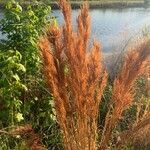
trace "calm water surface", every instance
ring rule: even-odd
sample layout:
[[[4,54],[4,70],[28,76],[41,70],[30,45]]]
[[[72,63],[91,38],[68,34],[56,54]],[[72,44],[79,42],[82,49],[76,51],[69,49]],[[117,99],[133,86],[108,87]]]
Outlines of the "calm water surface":
[[[150,8],[144,9],[146,8],[130,8],[126,9],[94,9],[90,10],[91,21],[92,37],[91,41],[95,38],[101,43],[103,47],[103,51],[106,53],[109,52],[120,51],[128,40],[129,39],[136,36],[139,33],[146,27],[150,25]],[[59,10],[56,10],[51,14],[56,17],[60,25],[63,23],[63,18],[61,13]],[[75,26],[76,22],[76,19],[78,10],[73,10],[72,14],[73,18],[73,23]],[[0,18],[2,18],[2,10],[0,13]],[[0,33],[0,38],[2,38],[2,36]]]

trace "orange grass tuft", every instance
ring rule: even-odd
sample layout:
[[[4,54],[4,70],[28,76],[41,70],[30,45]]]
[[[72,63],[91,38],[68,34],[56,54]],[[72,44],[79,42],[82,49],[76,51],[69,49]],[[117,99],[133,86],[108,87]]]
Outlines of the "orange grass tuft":
[[[45,74],[49,88],[53,94],[58,122],[61,128],[63,134],[64,146],[65,150],[94,150],[98,149],[96,138],[97,134],[97,119],[100,101],[105,87],[107,83],[107,74],[104,70],[102,64],[101,46],[95,41],[92,49],[88,50],[88,42],[90,35],[90,19],[88,11],[88,6],[85,2],[82,8],[77,19],[77,31],[74,33],[72,26],[71,5],[65,0],[60,0],[60,4],[64,17],[65,25],[61,28],[52,23],[47,31],[47,35],[41,39],[39,44],[42,54],[44,66]],[[143,42],[129,52],[126,57],[124,64],[120,73],[115,79],[113,87],[112,99],[113,105],[107,115],[99,149],[104,150],[108,148],[112,133],[119,120],[122,116],[123,111],[129,107],[132,104],[134,95],[134,82],[145,70],[145,66],[150,55],[150,40],[148,39]]]
[[[117,77],[114,82],[113,89],[112,98],[114,105],[111,115],[110,116],[110,111],[108,114],[106,118],[105,129],[103,136],[103,138],[101,144],[101,149],[106,149],[107,146],[113,130],[117,124],[118,121],[122,116],[123,111],[129,107],[132,103],[134,99],[134,83],[138,77],[144,73],[145,73],[146,68],[146,64],[147,64],[150,57],[150,39],[146,39],[141,43],[140,43],[136,48],[132,49],[127,53],[124,64],[123,65],[120,73]]]
[[[44,63],[45,75],[46,76],[49,88],[53,94],[54,98],[56,112],[58,121],[60,126],[63,133],[64,141],[64,145],[66,150],[96,150],[96,141],[97,121],[98,109],[102,94],[107,82],[107,73],[103,71],[102,62],[101,49],[99,44],[95,41],[91,50],[88,50],[88,42],[90,34],[90,19],[88,11],[88,5],[85,3],[81,9],[77,21],[78,27],[75,33],[72,28],[71,18],[71,8],[69,3],[64,0],[60,0],[60,6],[62,10],[64,17],[65,23],[62,28],[57,27],[52,24],[47,33],[47,37],[41,39],[40,44],[39,43],[41,49]]]

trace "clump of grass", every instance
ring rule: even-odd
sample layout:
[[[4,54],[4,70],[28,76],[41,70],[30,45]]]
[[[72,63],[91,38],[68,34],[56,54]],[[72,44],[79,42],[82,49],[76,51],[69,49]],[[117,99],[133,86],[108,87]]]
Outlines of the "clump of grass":
[[[145,39],[143,42],[138,45],[137,46],[136,48],[132,48],[127,54],[123,65],[120,72],[114,81],[113,88],[112,97],[112,101],[114,106],[112,112],[109,112],[107,118],[106,116],[105,130],[104,132],[102,141],[101,146],[102,149],[106,149],[107,146],[112,133],[119,120],[122,116],[124,110],[128,108],[132,103],[134,99],[134,84],[137,78],[144,73],[145,73],[146,67],[147,62],[150,57],[150,39]]]
[[[98,109],[102,94],[107,82],[107,73],[105,73],[102,64],[102,59],[100,45],[95,41],[91,50],[88,49],[88,41],[90,34],[90,19],[88,11],[88,5],[84,4],[81,10],[77,19],[78,27],[75,33],[72,28],[71,17],[71,8],[68,2],[61,0],[60,5],[64,16],[65,24],[62,29],[55,26],[51,26],[48,32],[48,36],[42,39],[40,43],[44,63],[45,75],[47,79],[48,85],[54,97],[56,113],[57,113],[57,118],[62,131],[63,131],[65,149],[71,150],[74,149],[92,149],[92,150],[96,149],[96,141],[97,121]]]
[[[107,83],[107,74],[103,67],[101,49],[100,45],[95,41],[92,49],[88,49],[88,41],[90,34],[90,19],[88,11],[88,5],[84,3],[77,19],[77,31],[74,33],[72,26],[71,8],[69,4],[66,0],[60,0],[60,4],[64,17],[65,24],[62,28],[52,24],[47,31],[47,35],[41,39],[39,44],[43,59],[43,65],[46,79],[50,90],[53,94],[57,118],[59,124],[62,131],[63,136],[64,148],[67,150],[87,150],[85,149],[93,150],[100,149],[104,150],[108,148],[112,133],[122,116],[124,110],[128,108],[132,104],[134,97],[134,83],[138,76],[144,73],[145,69],[145,65],[150,55],[150,39],[146,40],[128,53],[125,59],[124,63],[120,72],[114,81],[112,95],[112,107],[110,104],[110,110],[107,114],[103,132],[100,143],[97,144],[97,121],[99,106],[104,89]]]

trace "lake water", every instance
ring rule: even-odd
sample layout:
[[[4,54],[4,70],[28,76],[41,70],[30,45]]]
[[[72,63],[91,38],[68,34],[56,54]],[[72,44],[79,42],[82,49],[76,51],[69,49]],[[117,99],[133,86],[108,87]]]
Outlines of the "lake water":
[[[100,42],[101,42],[103,48],[103,52],[108,53],[108,52],[112,52],[121,51],[128,40],[138,35],[144,29],[148,26],[150,25],[150,8],[129,8],[125,9],[94,9],[90,10],[91,22],[91,30],[92,38],[90,39],[96,39]],[[54,10],[52,14],[53,16],[57,17],[59,24],[63,24],[63,18],[61,12],[58,10]],[[73,18],[73,24],[75,25],[78,10],[73,10],[72,14]],[[3,14],[1,10],[0,15],[1,19]],[[1,32],[0,34],[0,38],[2,38]]]

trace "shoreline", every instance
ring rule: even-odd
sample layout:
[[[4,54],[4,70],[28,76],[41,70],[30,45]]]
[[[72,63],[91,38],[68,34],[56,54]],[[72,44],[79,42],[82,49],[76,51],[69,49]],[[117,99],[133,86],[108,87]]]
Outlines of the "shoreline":
[[[150,7],[150,6],[147,5],[143,2],[145,1],[127,1],[129,2],[125,1],[127,2],[123,1],[109,1],[105,2],[97,1],[88,1],[89,5],[89,8],[94,9],[98,9],[98,8],[102,9],[111,8],[115,9],[115,8],[117,9],[122,8],[120,9],[125,8],[145,8]],[[70,1],[72,9],[79,9],[81,6],[83,2],[84,1]],[[52,2],[52,1],[46,5],[52,6],[50,7],[54,10],[60,9],[59,8],[59,6],[57,2]],[[35,5],[37,5],[30,2],[27,2],[25,3],[20,4],[24,7],[29,4]],[[0,3],[0,8],[4,8],[5,3],[4,5],[4,3]]]
[[[123,2],[117,1],[111,2],[107,1],[109,2],[92,1],[88,1],[89,5],[89,8],[93,9],[97,9],[99,8],[103,9],[108,8],[115,8],[113,9],[117,8],[115,9],[122,8],[138,8],[143,7],[145,8],[146,6],[143,1],[137,1]],[[72,9],[79,9],[81,6],[83,2],[84,1],[72,1],[71,3],[70,1]],[[58,3],[56,2],[51,2],[50,4],[51,8],[55,10],[55,9],[59,9]]]

